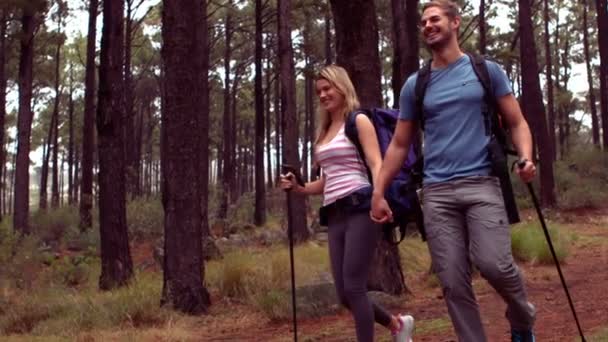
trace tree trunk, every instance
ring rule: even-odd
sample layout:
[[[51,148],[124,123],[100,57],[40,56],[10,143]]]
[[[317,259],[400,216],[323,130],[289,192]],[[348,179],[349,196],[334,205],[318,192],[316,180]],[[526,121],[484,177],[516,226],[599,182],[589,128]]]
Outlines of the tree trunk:
[[[406,0],[406,6],[405,10],[406,14],[406,33],[407,45],[405,57],[405,67],[404,80],[419,69],[419,44],[418,31],[419,19],[418,6],[419,0]]]
[[[30,234],[30,229],[28,220],[29,214],[29,162],[31,129],[33,114],[31,107],[33,80],[34,35],[38,19],[38,14],[24,10],[21,20],[20,54],[18,75],[19,97],[19,109],[17,123],[17,147],[15,177],[14,196],[14,204],[13,229],[23,234]]]
[[[362,107],[382,106],[381,73],[378,45],[379,40],[375,6],[373,1],[361,0],[330,0],[335,25],[337,52],[337,62],[347,70],[357,92]]]
[[[486,54],[486,29],[485,6],[485,0],[480,0],[479,13],[478,23],[479,29],[479,52],[482,56]]]
[[[94,125],[96,84],[95,75],[95,56],[96,26],[98,10],[98,0],[90,0],[89,5],[89,16],[87,40],[87,56],[85,76],[85,105],[83,122],[82,143],[82,154],[81,165],[82,173],[81,177],[80,214],[80,221],[79,225],[82,232],[92,227],[92,216],[91,212],[93,204],[93,175],[94,153],[94,142],[95,138]]]
[[[393,93],[393,99],[392,108],[399,108],[399,100],[400,92],[406,78],[406,66],[405,55],[408,49],[407,42],[408,44],[407,37],[408,34],[405,19],[405,11],[404,0],[391,0],[392,16],[392,41],[393,50],[392,73],[392,78],[391,85]]]
[[[324,24],[325,32],[325,64],[328,65],[333,63],[332,41],[331,26],[331,13],[329,9],[329,7],[325,12],[325,26]]]
[[[283,151],[282,140],[283,135],[282,126],[282,117],[281,102],[280,89],[281,85],[280,76],[281,75],[280,68],[280,58],[278,52],[278,46],[277,49],[277,58],[275,66],[274,98],[274,103],[275,125],[275,162],[277,179],[281,172],[281,168],[282,164],[281,157],[281,152]]]
[[[124,34],[123,19],[124,4],[123,0],[103,0],[103,26],[101,44],[99,79],[99,94],[97,112],[97,118],[99,169],[99,218],[101,249],[101,273],[99,281],[100,290],[108,290],[128,284],[133,275],[133,268],[130,254],[126,215],[125,163],[124,142],[124,80],[122,75]]]
[[[43,151],[41,171],[40,178],[39,201],[39,210],[45,211],[48,207],[48,196],[47,192],[48,186],[48,177],[49,161],[52,147],[53,137],[54,132],[55,113],[51,113],[51,118],[48,130],[47,139],[43,146]]]
[[[124,47],[124,73],[125,95],[125,133],[126,171],[126,186],[128,195],[133,198],[138,196],[138,168],[136,154],[135,118],[133,81],[132,74],[132,57],[133,23],[133,0],[126,0],[125,34]]]
[[[556,160],[556,141],[555,126],[556,128],[555,120],[553,87],[552,70],[552,58],[550,44],[549,19],[549,9],[548,0],[544,0],[544,17],[545,49],[546,79],[548,111],[548,129],[551,151],[551,155],[554,161]]]
[[[600,94],[601,114],[603,146],[604,151],[608,151],[608,0],[596,0],[597,23],[598,27],[598,41],[600,56]]]
[[[74,204],[74,180],[76,177],[74,171],[74,122],[73,117],[74,111],[73,90],[74,92],[73,79],[73,67],[70,63],[70,84],[69,88],[68,109],[69,136],[68,147],[68,204],[70,205]]]
[[[208,117],[208,113],[200,113],[205,104],[201,100],[204,95],[204,56],[207,52],[206,26],[204,21],[206,17],[205,2],[201,0],[164,0],[162,14],[162,32],[163,44],[161,53],[165,71],[164,102],[162,112],[162,167],[163,187],[162,196],[165,215],[165,233],[163,287],[161,304],[171,306],[177,310],[191,314],[205,313],[210,303],[210,296],[203,284],[204,278],[204,269],[202,243],[202,232],[201,191],[208,180],[201,173],[202,140],[201,136],[203,116]]]
[[[2,221],[5,213],[5,208],[6,200],[5,196],[7,183],[5,181],[6,177],[5,166],[6,161],[5,138],[6,99],[7,79],[6,72],[7,38],[6,40],[7,18],[7,9],[0,9],[0,91],[0,222]]]
[[[58,152],[59,148],[58,139],[59,115],[59,109],[61,96],[60,81],[61,79],[60,62],[62,42],[61,40],[56,47],[55,58],[56,65],[55,66],[55,85],[54,89],[55,93],[55,97],[53,109],[53,114],[54,120],[52,120],[51,129],[53,132],[53,139],[52,158],[53,162],[51,192],[51,207],[54,209],[59,207],[59,165]],[[58,32],[60,32],[61,22],[59,18],[58,25]]]
[[[266,148],[267,178],[267,184],[268,188],[272,188],[274,184],[272,169],[272,164],[271,123],[271,116],[270,105],[271,93],[272,85],[270,76],[271,74],[270,51],[266,55],[266,66],[265,81],[266,85],[265,90],[265,118],[266,122],[265,126],[266,142]],[[269,43],[267,40],[267,47]]]
[[[77,145],[74,148],[75,152],[74,153],[74,166],[73,187],[73,194],[72,196],[74,203],[79,203],[79,187],[80,181],[79,177],[80,173],[80,152]]]
[[[350,67],[349,72],[362,102],[363,106],[380,106],[382,102],[381,90],[379,86],[381,76],[378,49],[378,39],[375,8],[373,2],[364,1],[332,0],[331,2],[335,20],[338,49],[337,59],[339,64]],[[407,291],[404,281],[398,248],[384,240],[379,233],[374,260],[368,283],[369,288],[393,294],[400,294]]]
[[[200,185],[201,211],[201,231],[204,239],[210,236],[208,209],[209,201],[209,154],[210,106],[210,98],[209,71],[210,67],[209,42],[209,29],[207,7],[207,0],[197,0],[194,4],[201,7],[200,20],[200,44],[201,50],[198,52],[201,63],[200,79],[201,85],[199,111],[200,129],[198,133],[200,138],[200,173],[201,178]],[[150,110],[149,116],[152,121],[152,111]],[[204,281],[204,272],[202,278]],[[207,293],[204,290],[203,294]],[[152,136],[153,132],[149,134]]]
[[[593,71],[591,67],[589,46],[588,27],[589,27],[588,20],[588,0],[583,0],[583,38],[585,61],[588,85],[589,88],[588,93],[588,101],[590,109],[592,122],[592,130],[593,144],[599,148],[601,146],[600,141],[599,126],[598,115],[596,105],[596,100],[594,91],[593,76]]]
[[[224,25],[225,31],[224,71],[224,104],[223,127],[223,151],[222,156],[223,160],[222,175],[222,193],[219,208],[218,218],[225,219],[227,215],[228,207],[231,197],[234,197],[234,192],[232,192],[234,180],[234,167],[233,163],[234,159],[234,142],[232,139],[232,116],[230,112],[231,107],[230,102],[231,87],[230,80],[231,67],[230,63],[232,50],[231,45],[232,33],[231,1],[229,1]]]
[[[280,73],[281,93],[281,101],[283,144],[282,148],[283,160],[300,171],[300,160],[298,154],[298,125],[296,117],[297,113],[296,102],[296,87],[293,52],[291,36],[291,0],[278,0],[278,24]],[[307,226],[306,207],[304,197],[295,193],[289,192],[288,206],[291,206],[291,210],[287,210],[292,214],[290,220],[292,224],[289,228],[291,230],[295,242],[302,242],[308,240],[310,233]]]
[[[539,79],[539,73],[532,21],[530,2],[527,0],[519,0],[520,45],[520,49],[522,70],[522,99],[523,109],[527,119],[531,126],[534,137],[538,146],[540,162],[541,202],[544,206],[554,207],[556,202],[554,187],[553,161],[549,135],[547,129],[545,110],[543,102]]]
[[[262,21],[262,0],[255,0],[255,19],[256,23],[255,42],[255,142],[255,201],[254,224],[261,227],[266,221],[266,195],[264,159],[264,133],[265,128],[264,115],[264,102],[263,81],[262,68],[263,48],[262,30],[263,32]]]

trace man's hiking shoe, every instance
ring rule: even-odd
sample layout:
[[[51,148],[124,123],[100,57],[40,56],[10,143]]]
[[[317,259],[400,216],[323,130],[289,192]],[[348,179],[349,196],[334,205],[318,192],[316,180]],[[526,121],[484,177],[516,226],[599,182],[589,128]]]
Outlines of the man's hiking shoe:
[[[532,330],[522,331],[511,330],[511,341],[514,342],[535,342],[535,338],[534,334]]]
[[[414,318],[410,315],[398,315],[398,319],[400,326],[398,331],[392,332],[393,340],[395,342],[412,342],[412,336],[414,328]]]

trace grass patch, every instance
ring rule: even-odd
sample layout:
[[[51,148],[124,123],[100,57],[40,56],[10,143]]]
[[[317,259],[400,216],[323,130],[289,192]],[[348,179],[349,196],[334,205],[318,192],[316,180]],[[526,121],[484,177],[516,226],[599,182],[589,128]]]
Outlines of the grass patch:
[[[219,292],[222,297],[228,297],[250,304],[265,314],[271,319],[278,320],[289,318],[291,314],[290,275],[289,253],[287,246],[274,246],[267,249],[252,249],[236,251],[224,255],[224,259],[220,261],[212,261],[207,264],[206,275],[206,281],[211,289]],[[325,276],[329,271],[329,264],[327,247],[319,245],[313,242],[309,242],[296,247],[294,251],[294,255],[297,285],[305,285]]]
[[[86,289],[78,291],[59,286],[53,286],[25,295],[9,297],[0,302],[4,304],[2,309],[4,313],[0,318],[0,333],[4,335],[13,334],[30,334],[34,336],[76,337],[80,332],[95,330],[152,327],[160,327],[167,323],[171,318],[180,314],[159,307],[159,301],[162,283],[161,275],[147,274],[140,274],[131,285],[114,291],[100,292],[92,285]]]
[[[608,342],[608,327],[605,327],[596,332],[591,336],[587,336],[588,339],[589,337],[589,341],[598,342]],[[580,341],[580,337],[575,340]]]
[[[127,203],[127,222],[131,239],[157,239],[163,236],[164,222],[164,211],[160,199],[156,198],[138,198]]]
[[[553,264],[553,259],[547,242],[542,229],[539,224],[523,223],[512,229],[511,233],[512,245],[512,251],[515,258],[522,261],[543,264]],[[563,262],[569,254],[568,246],[579,238],[577,235],[567,231],[562,227],[552,224],[548,229],[558,261]]]
[[[430,269],[431,259],[426,242],[422,241],[418,236],[413,237],[406,237],[399,245],[401,260],[403,268],[405,274],[412,273],[428,272]]]
[[[441,318],[429,320],[416,321],[416,330],[415,334],[439,333],[450,329],[452,326],[450,319],[446,317],[447,318]]]

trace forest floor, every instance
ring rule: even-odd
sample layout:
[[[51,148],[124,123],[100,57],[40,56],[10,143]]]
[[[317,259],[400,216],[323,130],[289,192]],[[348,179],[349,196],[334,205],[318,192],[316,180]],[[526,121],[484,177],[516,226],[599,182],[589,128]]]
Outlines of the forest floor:
[[[608,207],[600,210],[578,210],[559,213],[565,226],[575,231],[578,237],[562,269],[584,332],[588,340],[599,341],[608,341]],[[524,276],[530,300],[537,308],[536,334],[538,341],[574,341],[579,335],[555,266],[551,265],[536,265],[532,263],[518,263]],[[218,305],[208,317],[202,319],[196,332],[204,341],[290,341],[294,337],[290,322],[272,323],[244,308],[236,307],[229,309]],[[424,273],[407,274],[407,282],[412,294],[390,306],[391,311],[412,314],[416,320],[417,329],[414,338],[418,341],[457,341],[439,288],[430,288],[424,279],[429,276]],[[478,275],[474,280],[474,287],[479,302],[485,328],[489,341],[509,341],[510,335],[508,323],[504,316],[506,306],[499,295]],[[339,314],[315,319],[302,320],[298,322],[299,341],[354,341],[354,324],[348,312],[344,311]],[[380,341],[390,341],[390,334],[381,327],[376,327],[376,339]],[[525,211],[528,218],[536,214],[531,211]],[[212,313],[216,310],[224,312],[216,317]]]
[[[108,330],[96,329],[78,332],[67,340],[93,341],[293,341],[292,320],[272,321],[264,313],[247,303],[224,297],[212,291],[212,304],[207,315],[192,317],[178,315],[161,325],[153,327],[123,326]],[[583,209],[553,213],[551,224],[558,223],[561,230],[572,232],[576,237],[571,243],[566,261],[561,265],[584,331],[588,341],[608,341],[608,206],[602,209]],[[538,341],[577,341],[578,331],[554,265],[543,265],[532,262],[517,262],[524,276],[530,300],[537,308],[536,334]],[[423,267],[416,271],[405,267],[405,277],[411,294],[387,301],[387,307],[391,312],[412,314],[416,320],[415,341],[457,341],[455,336],[440,289]],[[336,313],[313,318],[298,318],[298,341],[355,341],[354,323],[347,310],[340,310]],[[479,276],[474,276],[474,288],[479,303],[484,325],[489,341],[509,341],[509,327],[504,315],[506,306],[498,294]],[[152,243],[138,243],[132,247],[134,264],[139,267],[146,265],[145,270],[161,276],[159,268],[154,262]],[[62,341],[67,339],[36,335],[11,335],[6,341]],[[390,335],[386,329],[376,325],[376,341],[391,341]],[[537,219],[534,211],[524,210],[521,217],[529,221]]]

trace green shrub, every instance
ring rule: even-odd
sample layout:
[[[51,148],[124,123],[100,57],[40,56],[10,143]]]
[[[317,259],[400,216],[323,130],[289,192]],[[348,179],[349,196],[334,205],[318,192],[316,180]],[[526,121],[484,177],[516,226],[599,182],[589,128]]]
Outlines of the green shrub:
[[[164,230],[164,211],[160,199],[156,198],[151,199],[141,198],[129,202],[127,205],[127,222],[131,239],[154,239],[162,237]]]
[[[91,257],[83,255],[79,255],[75,256],[66,256],[56,261],[51,263],[51,279],[54,283],[69,287],[82,287],[87,285],[92,272],[90,264],[92,263]]]
[[[222,295],[227,297],[242,298],[246,297],[248,292],[248,278],[252,276],[253,268],[254,266],[251,259],[243,253],[237,252],[225,256],[219,266],[215,280],[215,284]],[[212,272],[209,276],[213,277]]]
[[[81,332],[96,329],[134,328],[147,327],[158,327],[163,326],[173,317],[180,314],[159,307],[159,301],[162,281],[159,275],[149,274],[139,276],[128,286],[112,291],[100,292],[94,287],[77,292],[60,286],[50,286],[41,291],[33,292],[27,296],[22,296],[23,301],[10,301],[6,304],[0,299],[1,308],[5,312],[0,318],[0,333],[4,334],[13,333],[30,333],[36,335],[48,335],[75,336]]]
[[[51,308],[43,303],[36,303],[29,301],[14,308],[8,308],[3,316],[0,317],[0,331],[2,335],[30,333],[38,324],[52,316]]]
[[[82,232],[79,230],[72,230],[68,231],[65,237],[65,243],[67,248],[74,251],[80,251],[83,255],[92,257],[98,255],[98,251],[100,244],[100,236],[99,229],[92,228]]]
[[[557,197],[557,203],[560,208],[571,209],[585,207],[599,207],[608,200],[608,174],[604,171],[608,169],[608,156],[601,151],[589,147],[571,150],[567,158],[554,163],[555,192]],[[531,208],[533,205],[526,186],[513,172],[512,174],[512,182],[518,205],[521,208]],[[539,184],[539,176],[533,181],[533,185],[537,192],[540,191]]]
[[[512,243],[512,251],[515,258],[522,261],[535,262],[542,264],[551,264],[554,262],[547,242],[542,229],[539,225],[523,224],[512,229],[511,235]],[[574,235],[565,233],[564,229],[558,229],[551,225],[549,232],[556,255],[559,261],[563,262],[568,255],[568,244],[576,238]]]
[[[76,207],[66,206],[55,209],[50,209],[45,211],[39,210],[32,215],[30,225],[31,225],[32,233],[40,238],[41,242],[54,245],[61,243],[65,235],[70,231],[78,231],[79,217]]]
[[[254,305],[268,317],[272,320],[283,320],[291,317],[292,312],[291,303],[291,296],[286,290],[272,289],[271,290],[257,293],[253,297]]]
[[[0,267],[0,282],[4,281],[6,286],[16,287],[20,289],[31,289],[38,278],[40,274],[40,269],[44,266],[43,262],[48,256],[39,249],[40,242],[36,236],[29,236],[19,237],[18,233],[8,232],[0,243],[0,262],[2,267]]]

